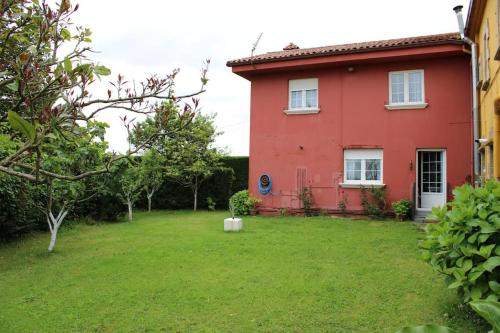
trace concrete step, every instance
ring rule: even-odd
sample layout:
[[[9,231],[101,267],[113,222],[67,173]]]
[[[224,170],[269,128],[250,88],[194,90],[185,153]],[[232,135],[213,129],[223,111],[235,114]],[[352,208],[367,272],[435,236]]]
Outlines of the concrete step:
[[[431,214],[431,211],[427,211],[417,210],[415,213],[414,217],[414,221],[425,222],[426,222],[426,218]]]

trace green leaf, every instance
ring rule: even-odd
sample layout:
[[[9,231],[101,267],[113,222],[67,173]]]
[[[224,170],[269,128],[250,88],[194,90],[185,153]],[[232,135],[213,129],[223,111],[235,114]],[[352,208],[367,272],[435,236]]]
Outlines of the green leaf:
[[[493,331],[494,333],[500,332],[500,302],[490,301],[479,300],[481,301],[476,301],[469,303],[473,310],[475,311],[482,317],[492,325]]]
[[[461,281],[456,281],[452,283],[448,286],[448,289],[455,289],[462,286],[463,284],[463,282]]]
[[[94,67],[94,73],[98,75],[107,76],[111,74],[111,70],[104,66],[99,65]]]
[[[19,87],[19,85],[17,81],[15,81],[7,85],[8,88],[14,92],[17,92]]]
[[[8,113],[8,120],[12,128],[20,132],[27,137],[30,141],[34,141],[36,133],[33,125],[19,116],[16,112],[10,111]]]
[[[477,285],[473,287],[472,286],[471,294],[471,298],[474,300],[479,300],[481,297],[482,293],[481,288]]]
[[[435,325],[422,325],[424,326],[412,327],[406,327],[402,329],[395,333],[450,333],[455,332],[455,331],[447,327]]]
[[[71,39],[71,34],[68,29],[63,28],[60,33],[61,37],[65,40],[67,41]]]
[[[490,289],[494,291],[496,294],[500,294],[500,283],[499,283],[495,281],[489,281],[489,285]]]
[[[496,257],[491,257],[483,263],[483,265],[484,269],[490,272],[492,272],[496,267],[500,266],[500,256],[494,256]]]
[[[69,73],[70,72],[72,71],[72,64],[71,59],[67,58],[65,58],[64,63],[64,67],[65,71]]]
[[[469,282],[473,282],[477,280],[484,272],[485,270],[482,265],[480,265],[472,269],[468,276],[468,278]]]

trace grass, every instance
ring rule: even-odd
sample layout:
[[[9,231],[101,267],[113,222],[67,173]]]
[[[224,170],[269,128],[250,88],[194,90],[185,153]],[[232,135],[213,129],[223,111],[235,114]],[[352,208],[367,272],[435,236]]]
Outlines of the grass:
[[[222,232],[222,221],[228,213],[153,212],[136,214],[136,221],[127,223],[88,225],[78,224],[61,232],[54,254],[45,253],[49,238],[48,234],[37,234],[24,240],[0,247],[0,332],[366,332],[394,332],[403,326],[430,323],[444,324],[455,328],[460,332],[477,332],[467,312],[457,305],[459,299],[446,288],[443,279],[417,258],[417,240],[421,235],[414,225],[396,222],[352,221],[326,217],[304,218],[291,217],[281,218],[245,217],[245,232],[230,234]]]

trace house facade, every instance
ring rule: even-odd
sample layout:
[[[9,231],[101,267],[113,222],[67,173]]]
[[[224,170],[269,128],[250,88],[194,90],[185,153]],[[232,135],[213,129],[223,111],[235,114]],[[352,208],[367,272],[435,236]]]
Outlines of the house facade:
[[[310,188],[314,199],[314,207],[332,212],[338,211],[341,202],[345,202],[349,212],[362,212],[360,193],[362,187],[380,187],[385,189],[388,203],[405,198],[413,201],[417,210],[426,212],[450,199],[453,188],[471,180],[472,170],[472,150],[470,80],[470,56],[465,50],[457,33],[305,49],[301,49],[291,44],[281,51],[234,60],[227,63],[234,73],[251,81],[249,191],[262,200],[260,210],[269,212],[301,208],[300,194],[304,188]]]
[[[480,148],[480,166],[481,176],[485,179],[496,179],[500,180],[500,0],[472,0],[470,6],[466,29],[466,35],[474,41],[478,46],[478,73],[479,75],[477,88],[479,92],[479,116],[480,124],[479,128]]]

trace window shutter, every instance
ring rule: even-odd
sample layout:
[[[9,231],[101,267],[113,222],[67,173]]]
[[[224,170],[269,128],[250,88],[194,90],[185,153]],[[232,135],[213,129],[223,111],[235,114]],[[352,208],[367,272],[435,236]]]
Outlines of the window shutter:
[[[496,19],[497,25],[497,46],[496,44],[497,49],[495,57],[496,60],[500,61],[500,0],[497,0]]]
[[[489,62],[490,58],[489,47],[489,22],[487,18],[486,23],[484,35],[484,58],[485,78],[484,76],[485,82],[489,80],[490,79]]]

